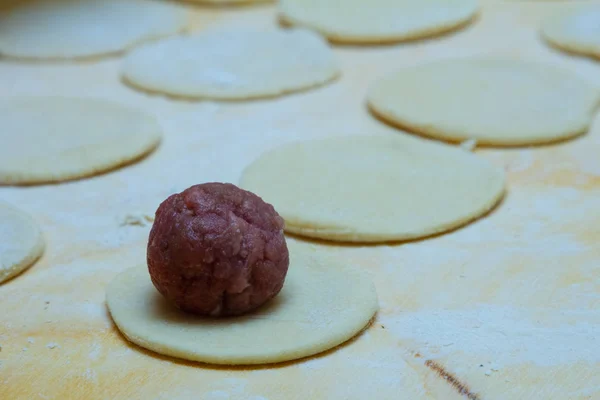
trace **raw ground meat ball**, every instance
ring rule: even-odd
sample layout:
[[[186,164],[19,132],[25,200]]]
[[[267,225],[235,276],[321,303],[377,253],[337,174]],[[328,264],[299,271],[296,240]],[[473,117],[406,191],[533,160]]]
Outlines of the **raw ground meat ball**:
[[[258,307],[277,295],[283,286],[289,263],[289,255],[283,231],[284,223],[273,207],[254,194],[230,184],[216,183],[207,183],[190,187],[181,193],[170,196],[159,207],[150,233],[147,251],[147,262],[152,281],[160,293],[182,310],[196,314],[210,316],[225,316],[243,314]]]

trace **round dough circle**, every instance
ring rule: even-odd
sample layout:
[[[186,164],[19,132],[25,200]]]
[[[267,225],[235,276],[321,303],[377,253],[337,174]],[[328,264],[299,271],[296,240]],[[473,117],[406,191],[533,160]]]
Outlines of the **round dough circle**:
[[[334,265],[325,265],[308,255],[296,253],[292,255],[291,264],[285,284],[279,295],[253,313],[243,316],[220,319],[206,319],[181,312],[168,303],[157,291],[150,281],[147,267],[141,266],[129,269],[117,276],[108,286],[106,299],[112,318],[122,333],[132,342],[158,353],[188,360],[217,364],[258,364],[282,362],[310,356],[333,348],[348,340],[365,328],[378,309],[377,296],[372,282],[362,272],[346,270]]]
[[[145,40],[153,39],[182,31],[187,23],[187,11],[182,7],[158,1],[144,0],[34,0],[25,1],[0,13],[0,54],[7,56],[25,59],[68,59],[117,54]]]
[[[34,264],[37,259],[42,255],[44,248],[44,242],[40,231],[37,225],[30,216],[15,208],[3,202],[0,202],[0,283],[4,282],[19,274]]]
[[[566,51],[600,58],[600,4],[595,6],[581,7],[565,14],[564,13],[549,20],[542,25],[542,35],[546,41],[555,46]]]
[[[391,135],[387,137],[345,137],[294,143],[271,151],[263,155],[244,171],[240,186],[255,193],[273,205],[286,222],[285,230],[300,235],[331,240],[359,242],[379,242],[419,238],[449,230],[464,224],[486,213],[499,201],[504,191],[504,172],[486,161],[461,149],[404,135]]]
[[[64,181],[93,175],[110,170],[138,159],[152,151],[160,142],[161,130],[155,119],[140,112],[117,104],[102,100],[78,98],[48,97],[22,97],[0,101],[0,116],[3,126],[0,132],[0,178],[0,184],[34,184]]]
[[[343,0],[280,0],[280,14],[283,21],[290,24],[314,29],[335,42],[358,43],[383,43],[417,39],[437,35],[457,28],[471,20],[478,11],[477,0]]]
[[[141,89],[185,98],[246,99],[276,96],[325,84],[338,76],[339,71],[332,52],[326,42],[316,34],[304,30],[266,32],[265,31],[219,31],[169,39],[141,47],[129,54],[125,61],[122,73],[125,81],[133,86]]]
[[[368,103],[375,114],[390,123],[427,136],[452,141],[475,139],[481,144],[510,146],[547,143],[573,137],[583,133],[588,129],[600,99],[600,91],[575,75],[554,67],[525,62],[508,60],[480,59],[443,61],[399,70],[377,81],[368,92]]]

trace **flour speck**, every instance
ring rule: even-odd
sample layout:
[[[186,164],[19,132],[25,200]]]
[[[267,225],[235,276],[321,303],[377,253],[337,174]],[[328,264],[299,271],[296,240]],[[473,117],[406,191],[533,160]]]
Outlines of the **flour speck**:
[[[99,356],[100,357],[102,350],[102,345],[96,342],[91,345],[91,349],[88,355],[88,357],[92,360],[98,360]]]

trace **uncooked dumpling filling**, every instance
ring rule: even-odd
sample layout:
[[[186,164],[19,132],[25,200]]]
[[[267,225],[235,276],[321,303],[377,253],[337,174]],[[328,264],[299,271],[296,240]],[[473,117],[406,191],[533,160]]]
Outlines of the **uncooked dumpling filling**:
[[[160,293],[181,310],[196,314],[211,316],[226,316],[243,314],[260,306],[277,295],[283,286],[289,263],[289,256],[283,232],[284,223],[273,207],[254,194],[238,188],[231,184],[207,183],[193,186],[180,193],[172,195],[159,206],[149,239],[147,254],[148,267],[153,283]]]

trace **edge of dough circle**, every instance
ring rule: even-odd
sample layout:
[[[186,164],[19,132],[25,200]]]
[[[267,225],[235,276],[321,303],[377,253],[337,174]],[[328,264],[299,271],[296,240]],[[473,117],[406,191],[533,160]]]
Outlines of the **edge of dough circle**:
[[[66,60],[108,56],[121,53],[142,42],[168,36],[185,30],[189,16],[188,11],[182,6],[165,2],[142,0],[51,0],[34,0],[18,2],[0,11],[0,55],[27,60]]]
[[[448,141],[462,141],[472,139],[483,145],[512,146],[543,144],[565,140],[585,133],[589,128],[600,101],[600,89],[574,73],[561,68],[534,62],[509,59],[477,58],[443,60],[400,69],[377,80],[368,91],[367,102],[373,114],[390,124],[425,136]]]
[[[600,59],[600,4],[579,6],[567,12],[556,15],[548,19],[542,24],[541,33],[542,37],[550,44],[564,51],[594,57]]]
[[[11,279],[23,272],[34,264],[42,255],[45,247],[45,243],[39,227],[31,217],[22,211],[0,200],[0,239],[3,243],[0,243],[0,284]]]
[[[152,284],[147,267],[143,265],[128,269],[116,276],[107,288],[106,301],[114,322],[129,341],[160,354],[188,360],[214,364],[243,365],[275,363],[300,359],[329,350],[349,340],[366,328],[378,309],[377,295],[373,284],[366,274],[357,270],[349,270],[338,265],[328,265],[307,254],[293,253],[283,290],[273,299],[250,314],[227,318],[204,318],[185,313],[177,309],[161,296]]]
[[[274,206],[285,221],[287,231],[299,235],[335,241],[366,242],[383,242],[416,239],[451,230],[484,215],[498,203],[504,192],[504,171],[486,160],[459,148],[406,135],[390,134],[386,136],[352,136],[297,142],[280,147],[265,153],[244,170],[240,186],[255,193]]]
[[[55,97],[16,97],[0,101],[0,119],[3,125],[0,136],[0,184],[21,185],[52,183],[72,180],[104,173],[138,160],[152,152],[160,143],[162,131],[157,121],[152,117],[138,110],[105,100],[89,98]]]
[[[306,27],[319,32],[333,42],[344,43],[368,44],[387,43],[414,40],[439,35],[457,29],[473,20],[479,9],[478,0],[347,0],[343,1],[333,0],[280,0],[279,17],[286,24]]]

